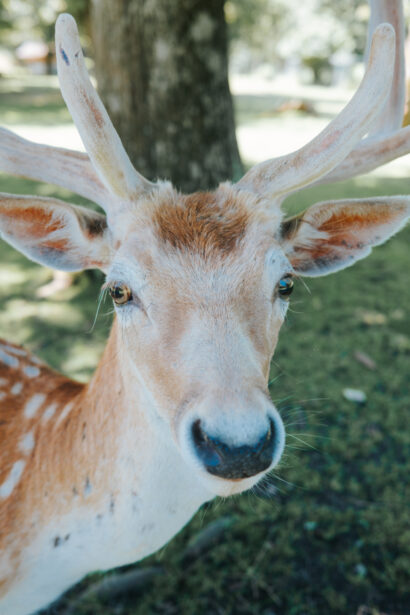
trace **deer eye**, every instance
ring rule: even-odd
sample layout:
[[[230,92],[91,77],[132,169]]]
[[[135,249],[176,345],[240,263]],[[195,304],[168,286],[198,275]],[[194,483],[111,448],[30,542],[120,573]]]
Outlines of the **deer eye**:
[[[289,300],[288,299],[291,294],[293,290],[294,284],[292,279],[290,276],[286,276],[280,280],[278,286],[278,290],[279,296],[285,300]]]
[[[127,303],[132,300],[132,293],[129,287],[124,284],[114,283],[109,286],[109,292],[112,298],[116,305],[123,305]]]

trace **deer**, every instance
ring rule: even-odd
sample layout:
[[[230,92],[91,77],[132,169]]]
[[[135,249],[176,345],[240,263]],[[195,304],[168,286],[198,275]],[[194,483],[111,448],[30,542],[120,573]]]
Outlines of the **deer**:
[[[140,560],[163,546],[188,522],[200,506],[219,495],[225,497],[248,490],[279,463],[285,446],[285,427],[268,391],[269,367],[287,311],[295,277],[320,277],[353,265],[401,229],[410,217],[410,196],[396,196],[319,202],[293,217],[286,217],[280,208],[286,196],[315,183],[333,182],[368,171],[410,150],[410,129],[401,127],[404,104],[403,14],[401,2],[373,1],[367,66],[360,87],[340,114],[308,144],[294,152],[253,166],[237,183],[223,182],[214,191],[182,194],[166,181],[151,182],[135,170],[86,71],[76,24],[69,14],[60,14],[56,24],[57,67],[61,91],[88,153],[83,153],[32,143],[3,128],[0,133],[0,167],[4,172],[62,186],[100,205],[105,214],[53,198],[0,194],[0,230],[2,239],[34,261],[57,270],[70,271],[98,268],[107,276],[104,287],[113,299],[115,316],[108,342],[95,373],[87,385],[58,374],[25,349],[5,340],[0,343],[0,615],[27,615],[45,607],[92,570],[107,570]]]

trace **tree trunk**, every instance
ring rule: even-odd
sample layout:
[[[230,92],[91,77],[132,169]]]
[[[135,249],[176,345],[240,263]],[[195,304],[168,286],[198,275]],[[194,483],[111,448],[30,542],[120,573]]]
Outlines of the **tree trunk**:
[[[91,21],[99,92],[137,170],[150,179],[169,179],[179,188],[185,191],[208,189],[227,179],[238,179],[242,170],[236,139],[232,100],[228,85],[227,62],[227,33],[222,0],[93,0]]]

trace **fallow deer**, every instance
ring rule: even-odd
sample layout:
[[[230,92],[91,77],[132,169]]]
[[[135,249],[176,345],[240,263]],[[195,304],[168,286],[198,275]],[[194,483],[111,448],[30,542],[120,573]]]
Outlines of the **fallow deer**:
[[[345,109],[313,141],[294,153],[255,166],[237,184],[225,183],[213,191],[182,195],[167,182],[152,183],[135,171],[86,73],[75,21],[63,13],[56,24],[56,47],[60,87],[88,154],[30,143],[6,130],[1,130],[0,167],[7,172],[61,185],[101,205],[107,216],[48,197],[0,195],[0,227],[3,239],[37,263],[68,271],[99,267],[106,275],[106,286],[114,301],[116,316],[105,352],[89,385],[83,385],[59,375],[21,348],[4,341],[0,347],[0,615],[26,615],[44,607],[87,573],[135,562],[159,548],[185,525],[200,505],[218,495],[227,496],[248,489],[280,461],[285,441],[284,425],[267,391],[269,366],[286,313],[294,276],[320,276],[350,266],[399,230],[410,216],[410,197],[401,196],[316,203],[294,218],[284,219],[279,206],[286,195],[314,182],[333,181],[368,170],[410,149],[409,129],[399,130],[403,109],[403,28],[400,2],[375,2],[372,41],[366,71],[359,89]],[[383,8],[398,33],[388,23],[379,24]],[[383,107],[388,126],[377,119]],[[376,125],[388,134],[372,133]]]

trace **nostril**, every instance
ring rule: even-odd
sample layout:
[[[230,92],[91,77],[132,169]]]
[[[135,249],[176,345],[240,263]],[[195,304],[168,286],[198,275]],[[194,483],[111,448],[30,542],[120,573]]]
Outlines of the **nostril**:
[[[221,463],[221,458],[216,449],[213,439],[208,437],[206,433],[202,429],[200,425],[200,420],[198,420],[193,423],[192,432],[193,438],[197,453],[201,460],[206,466],[214,467]]]
[[[220,440],[207,434],[202,428],[200,419],[194,422],[192,428],[192,435],[196,453],[209,473],[228,479],[239,479],[249,477],[259,473],[268,468],[272,462],[276,433],[274,422],[270,419],[268,431],[252,445],[244,445],[232,448]]]

